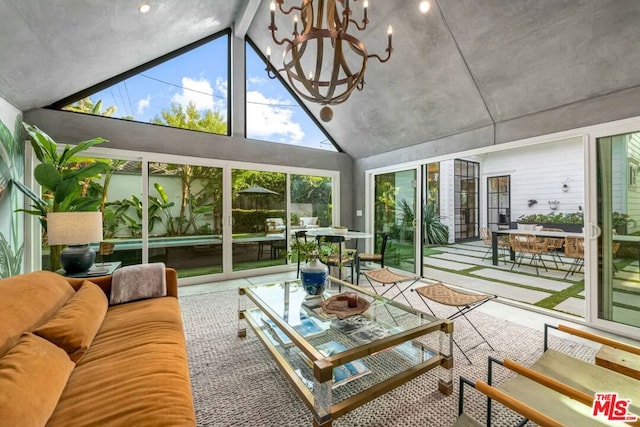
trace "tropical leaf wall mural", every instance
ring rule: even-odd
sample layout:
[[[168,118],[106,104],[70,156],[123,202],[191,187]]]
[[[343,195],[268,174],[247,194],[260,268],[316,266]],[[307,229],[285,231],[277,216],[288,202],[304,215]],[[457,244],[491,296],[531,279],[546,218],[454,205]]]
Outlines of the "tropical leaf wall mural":
[[[3,219],[0,223],[0,278],[9,277],[21,273],[24,244],[24,239],[22,233],[22,215],[16,214],[17,210],[22,208],[21,194],[15,186],[14,182],[22,183],[24,178],[24,153],[25,145],[22,130],[22,117],[19,113],[15,118],[13,133],[0,119],[0,212]]]

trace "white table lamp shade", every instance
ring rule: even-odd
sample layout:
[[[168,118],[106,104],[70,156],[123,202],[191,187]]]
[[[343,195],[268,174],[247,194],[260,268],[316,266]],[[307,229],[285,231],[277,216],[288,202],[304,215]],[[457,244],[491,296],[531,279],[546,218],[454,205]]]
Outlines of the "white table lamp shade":
[[[92,243],[99,242],[103,239],[102,230],[102,212],[54,212],[47,214],[47,233],[49,245],[82,245]]]

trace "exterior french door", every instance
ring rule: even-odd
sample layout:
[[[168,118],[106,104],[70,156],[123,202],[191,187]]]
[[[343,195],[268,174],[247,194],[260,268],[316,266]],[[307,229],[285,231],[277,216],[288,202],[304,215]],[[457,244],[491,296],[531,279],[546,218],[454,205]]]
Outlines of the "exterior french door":
[[[510,175],[504,175],[506,176],[487,177],[487,222],[489,230],[508,229],[510,222]]]
[[[479,187],[479,163],[460,159],[456,159],[454,165],[454,183],[455,219],[455,241],[477,238],[478,234],[479,205],[478,201]]]

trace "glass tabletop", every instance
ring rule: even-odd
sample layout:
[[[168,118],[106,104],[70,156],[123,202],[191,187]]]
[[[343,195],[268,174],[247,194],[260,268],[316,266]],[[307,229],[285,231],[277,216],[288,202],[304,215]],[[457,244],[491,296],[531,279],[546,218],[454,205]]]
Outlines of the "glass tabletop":
[[[441,354],[442,338],[440,332],[442,320],[356,286],[329,286],[321,297],[309,297],[298,280],[294,280],[248,287],[244,289],[245,294],[256,304],[256,308],[248,308],[247,313],[276,350],[287,362],[309,390],[313,390],[314,384],[313,364],[320,360],[329,360],[333,367],[333,389],[349,382],[350,387],[340,387],[333,399],[340,400],[371,386],[398,375]],[[323,306],[337,296],[344,296],[357,294],[360,313],[341,318],[341,312],[329,314]]]

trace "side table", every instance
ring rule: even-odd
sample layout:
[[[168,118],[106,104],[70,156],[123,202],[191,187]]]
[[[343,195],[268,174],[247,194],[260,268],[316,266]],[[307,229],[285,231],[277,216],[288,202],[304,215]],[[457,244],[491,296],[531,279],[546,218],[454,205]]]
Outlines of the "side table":
[[[111,275],[117,269],[121,266],[121,261],[112,261],[114,262],[109,262],[94,264],[89,270],[85,272],[75,273],[68,273],[63,269],[58,270],[55,272],[66,277],[79,278],[86,278],[102,276]]]

